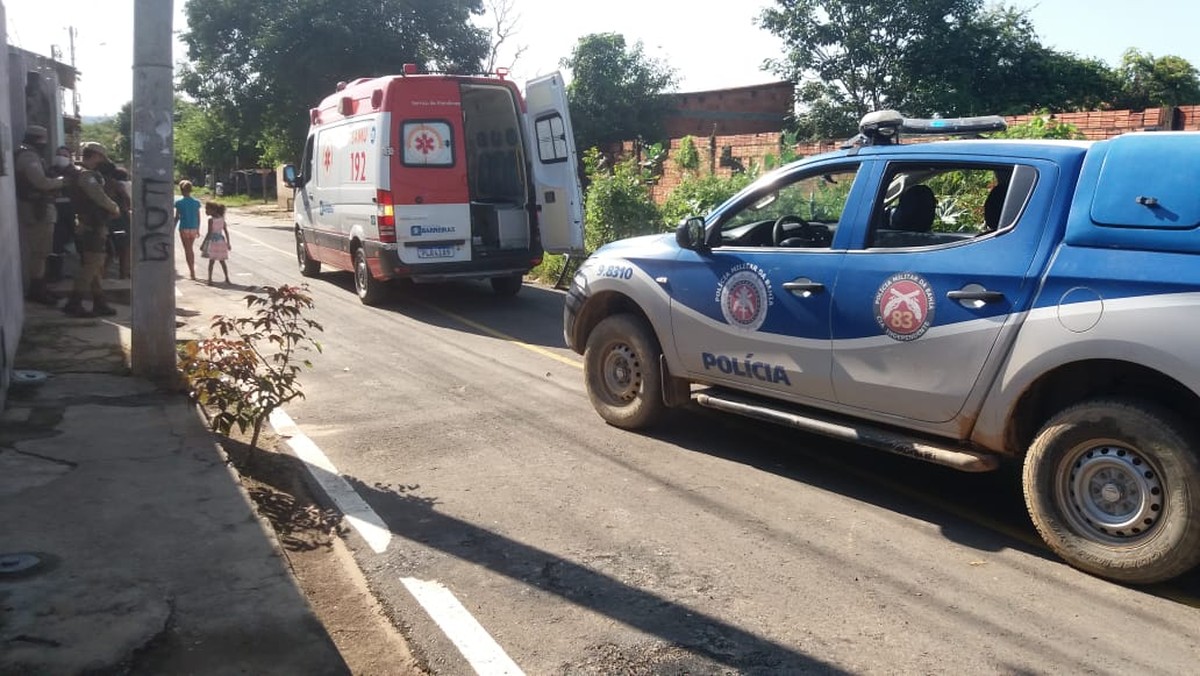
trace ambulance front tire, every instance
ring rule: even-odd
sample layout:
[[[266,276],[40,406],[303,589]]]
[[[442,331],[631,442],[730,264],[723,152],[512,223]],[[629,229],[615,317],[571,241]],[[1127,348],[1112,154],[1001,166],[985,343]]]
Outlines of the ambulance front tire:
[[[517,295],[523,287],[523,274],[516,274],[507,276],[493,277],[489,280],[495,294],[504,297],[511,297]]]
[[[596,411],[606,422],[620,428],[632,430],[648,428],[661,421],[667,412],[662,393],[661,350],[651,330],[641,318],[630,314],[616,314],[599,321],[588,337],[584,357],[585,381],[589,398]]]
[[[297,257],[299,267],[301,274],[305,277],[315,277],[319,275],[321,267],[321,263],[311,258],[308,254],[301,231],[298,227],[295,233]]]
[[[367,262],[367,258],[364,249],[360,246],[354,249],[354,279],[356,292],[362,303],[369,306],[376,305],[382,301],[385,289],[383,283],[372,276]]]

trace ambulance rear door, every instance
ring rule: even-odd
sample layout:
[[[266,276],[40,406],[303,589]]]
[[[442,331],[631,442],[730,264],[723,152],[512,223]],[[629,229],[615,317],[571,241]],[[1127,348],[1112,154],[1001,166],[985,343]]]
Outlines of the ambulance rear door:
[[[564,83],[559,72],[528,81],[526,88],[526,125],[527,137],[532,145],[529,151],[532,166],[542,245],[545,251],[551,253],[582,253],[584,249],[584,234],[582,192],[577,174],[578,158],[569,112]]]

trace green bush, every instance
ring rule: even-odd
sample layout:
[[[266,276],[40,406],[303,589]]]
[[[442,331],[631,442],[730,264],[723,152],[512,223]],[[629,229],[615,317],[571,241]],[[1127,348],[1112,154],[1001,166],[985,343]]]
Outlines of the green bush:
[[[600,152],[593,148],[585,152],[584,163],[589,185],[585,199],[585,247],[589,253],[610,242],[629,237],[656,232],[661,221],[659,210],[653,201],[647,183],[647,176],[632,157],[618,161],[610,169],[602,164]]]
[[[711,211],[752,181],[756,172],[748,171],[725,177],[714,175],[697,176],[693,175],[685,175],[682,181],[671,193],[661,207],[663,222],[666,229],[673,229],[683,220],[692,216],[705,216]]]
[[[700,166],[700,156],[694,140],[692,136],[686,135],[680,141],[679,146],[675,153],[674,162],[678,169],[684,173],[697,171]]]
[[[1048,113],[1044,113],[1026,123],[1010,126],[1007,130],[990,134],[988,138],[999,139],[1050,139],[1083,140],[1087,137],[1074,125],[1059,122],[1051,118]]]

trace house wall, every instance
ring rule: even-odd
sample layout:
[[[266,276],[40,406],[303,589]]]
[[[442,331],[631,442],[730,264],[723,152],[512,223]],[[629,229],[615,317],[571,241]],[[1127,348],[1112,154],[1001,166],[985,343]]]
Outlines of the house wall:
[[[21,281],[15,187],[13,173],[14,130],[10,92],[8,50],[0,50],[0,411],[4,408],[12,375],[12,369],[24,321],[24,307]],[[7,32],[5,5],[0,1],[0,25]]]
[[[680,138],[684,136],[741,135],[778,131],[784,128],[786,119],[791,115],[794,108],[794,84],[784,81],[740,88],[671,94],[673,111],[664,118],[665,132],[669,138]]]

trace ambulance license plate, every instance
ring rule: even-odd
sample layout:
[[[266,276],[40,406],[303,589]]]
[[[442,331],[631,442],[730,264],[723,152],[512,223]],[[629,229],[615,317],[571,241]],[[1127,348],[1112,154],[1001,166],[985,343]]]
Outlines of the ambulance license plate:
[[[445,246],[431,246],[429,247],[419,247],[417,251],[419,259],[430,259],[451,258],[455,255],[453,247]]]

